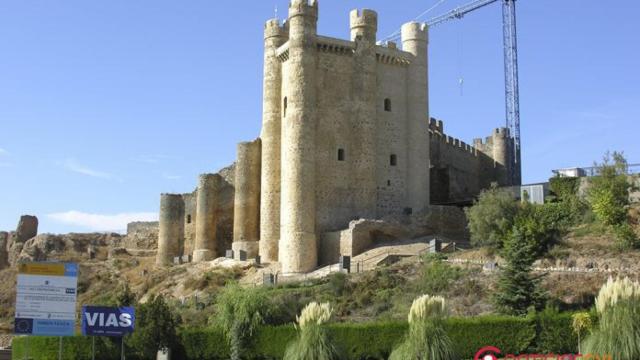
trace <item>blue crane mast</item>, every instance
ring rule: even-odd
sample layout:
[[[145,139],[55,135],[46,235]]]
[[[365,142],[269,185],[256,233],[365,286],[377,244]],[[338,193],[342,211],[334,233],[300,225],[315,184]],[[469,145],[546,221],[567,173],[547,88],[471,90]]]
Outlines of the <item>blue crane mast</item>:
[[[468,13],[484,7],[498,1],[502,1],[503,23],[503,42],[504,56],[505,88],[505,104],[506,126],[513,138],[513,145],[512,153],[514,164],[512,173],[510,174],[513,185],[519,185],[521,180],[520,168],[521,156],[520,118],[519,103],[518,66],[517,51],[516,14],[515,4],[516,0],[476,0],[453,9],[443,14],[426,21],[426,23],[430,28],[448,21],[462,18]]]

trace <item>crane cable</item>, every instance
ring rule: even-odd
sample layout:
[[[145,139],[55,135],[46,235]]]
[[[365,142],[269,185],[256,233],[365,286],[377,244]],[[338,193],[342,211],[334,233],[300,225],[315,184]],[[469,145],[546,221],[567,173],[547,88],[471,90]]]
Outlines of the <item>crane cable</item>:
[[[413,19],[414,21],[418,20],[426,15],[445,2],[447,0],[439,0],[438,2],[429,8]],[[396,40],[400,38],[401,28],[400,28],[395,31],[386,37],[381,40],[381,41],[385,42],[387,41]]]

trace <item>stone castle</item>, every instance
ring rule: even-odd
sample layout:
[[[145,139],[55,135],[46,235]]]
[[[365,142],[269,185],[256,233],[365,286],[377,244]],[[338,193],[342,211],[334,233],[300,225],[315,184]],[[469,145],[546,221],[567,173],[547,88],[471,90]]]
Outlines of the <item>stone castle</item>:
[[[192,254],[194,261],[205,261],[221,256],[229,247],[250,257],[260,256],[262,262],[279,262],[284,273],[308,272],[319,266],[322,251],[341,255],[340,249],[333,249],[324,235],[349,228],[350,222],[359,219],[381,219],[392,216],[408,216],[426,211],[433,204],[464,204],[493,182],[509,185],[519,182],[519,166],[514,159],[512,138],[504,128],[497,129],[485,140],[476,139],[472,146],[446,135],[442,122],[429,118],[428,95],[428,30],[424,24],[412,22],[403,25],[401,31],[401,50],[393,41],[382,45],[376,42],[378,14],[371,10],[353,10],[350,15],[350,41],[317,35],[318,0],[291,0],[287,20],[282,24],[276,19],[267,21],[264,31],[263,128],[257,140],[238,144],[236,165],[217,174],[200,174],[197,190],[188,194],[163,194],[161,198],[157,264],[169,264],[175,256]]]

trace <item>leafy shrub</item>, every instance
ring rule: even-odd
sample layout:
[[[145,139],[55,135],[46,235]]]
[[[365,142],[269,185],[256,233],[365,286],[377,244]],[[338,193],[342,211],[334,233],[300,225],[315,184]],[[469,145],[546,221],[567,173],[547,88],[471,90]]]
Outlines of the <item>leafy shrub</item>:
[[[138,356],[142,358],[154,358],[159,350],[168,349],[177,349],[179,344],[176,331],[178,327],[179,322],[177,317],[161,295],[152,298],[146,303],[138,305],[136,309],[136,319],[135,330],[132,335],[128,338],[127,343],[132,346]]]
[[[457,280],[462,276],[463,270],[457,267],[452,266],[431,254],[429,254],[424,257],[419,286],[420,286],[420,290],[426,293],[437,295],[442,294],[447,291],[453,282]]]
[[[573,319],[571,313],[560,313],[554,308],[547,308],[536,315],[537,339],[536,337],[535,348],[538,353],[576,353],[578,342],[577,336],[574,332],[572,326]]]
[[[332,292],[335,296],[342,296],[345,291],[348,288],[349,282],[348,278],[346,274],[342,272],[338,272],[330,275],[328,283],[330,288]]]
[[[564,200],[570,198],[576,197],[578,193],[580,181],[580,177],[563,177],[557,176],[550,179],[549,183],[551,192],[553,192],[560,200]]]
[[[471,241],[474,246],[490,246],[496,248],[501,248],[503,239],[506,232],[511,228],[514,219],[518,211],[518,204],[513,197],[508,191],[493,186],[489,189],[482,192],[473,206],[464,210],[468,219]]]
[[[612,154],[606,153],[601,164],[597,164],[598,176],[594,177],[590,179],[590,187],[587,194],[587,198],[590,204],[592,209],[598,220],[607,225],[615,225],[620,224],[626,220],[626,211],[625,207],[629,202],[629,190],[631,187],[627,180],[627,171],[628,167],[627,162],[622,153],[615,152]]]
[[[613,226],[614,233],[616,242],[616,247],[620,250],[626,250],[638,248],[640,247],[640,241],[637,236],[632,226],[627,223],[623,223],[618,225]]]

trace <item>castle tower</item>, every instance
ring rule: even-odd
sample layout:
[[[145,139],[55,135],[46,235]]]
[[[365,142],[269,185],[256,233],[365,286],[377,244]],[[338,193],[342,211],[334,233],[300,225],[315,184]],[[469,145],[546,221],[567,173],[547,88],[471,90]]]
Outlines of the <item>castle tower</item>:
[[[252,258],[258,255],[260,233],[260,196],[261,174],[261,142],[259,138],[254,141],[239,143],[237,147],[237,156],[235,176],[234,219],[232,247],[235,253],[241,250],[246,251],[248,257]]]
[[[354,131],[350,135],[354,160],[353,165],[353,180],[360,190],[354,194],[355,211],[354,215],[363,218],[375,218],[377,205],[376,162],[377,79],[376,46],[377,20],[377,12],[364,8],[363,10],[352,10],[350,14],[350,26],[351,40],[356,43],[354,58],[356,71],[353,78],[354,98],[352,104],[352,119]]]
[[[223,180],[221,176],[217,174],[201,174],[199,177],[196,202],[196,221],[195,242],[193,254],[193,261],[196,262],[213,260],[216,256],[216,232],[217,220],[215,211],[219,201],[218,197],[219,193],[220,185]]]
[[[511,169],[509,158],[510,150],[510,136],[507,128],[496,128],[492,135],[492,157],[494,160],[494,164],[495,178],[500,186],[511,185],[510,173]]]
[[[161,194],[159,221],[158,250],[156,257],[156,264],[160,266],[170,265],[173,261],[174,257],[182,255],[182,248],[184,241],[184,216],[185,212],[184,201],[181,195],[177,194]]]
[[[282,125],[282,150],[281,187],[281,225],[279,251],[279,259],[284,273],[312,271],[317,265],[317,244],[315,224],[316,209],[315,202],[315,160],[316,142],[315,133],[316,121],[315,117],[316,97],[316,41],[318,5],[316,0],[292,0],[289,6],[289,58],[283,70],[283,101],[287,103]]]
[[[263,117],[262,128],[260,137],[262,142],[260,213],[260,232],[259,253],[263,262],[273,262],[278,260],[278,244],[280,237],[281,157],[281,123],[283,114],[281,105],[283,100],[281,93],[282,81],[282,74],[281,65],[276,56],[276,49],[287,41],[287,28],[280,25],[277,19],[272,19],[265,24],[264,39],[263,109]]]
[[[407,158],[407,179],[408,203],[413,211],[419,211],[429,204],[429,149],[428,126],[429,119],[428,98],[428,65],[427,61],[428,29],[425,24],[411,22],[403,25],[401,29],[402,46],[403,50],[413,54],[414,58],[408,71],[407,84],[407,97],[408,111],[407,118],[409,122],[407,136],[408,153]]]

